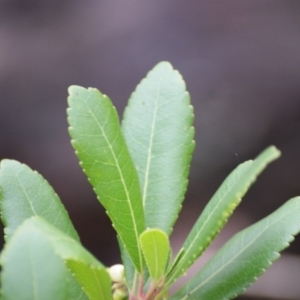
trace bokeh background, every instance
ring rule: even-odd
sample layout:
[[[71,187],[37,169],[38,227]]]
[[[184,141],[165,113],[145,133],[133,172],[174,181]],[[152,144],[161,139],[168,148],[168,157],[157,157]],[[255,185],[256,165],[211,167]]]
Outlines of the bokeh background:
[[[228,173],[242,161],[253,158],[268,145],[275,144],[283,153],[282,157],[268,168],[249,192],[221,235],[198,264],[197,268],[227,239],[237,231],[265,216],[277,208],[289,198],[300,194],[300,4],[297,0],[277,1],[154,0],[150,1],[132,0],[71,0],[0,0],[0,157],[16,159],[39,171],[53,186],[67,208],[85,246],[102,261],[108,265],[118,262],[119,253],[114,232],[103,209],[99,204],[79,166],[69,141],[65,111],[66,107],[67,87],[72,84],[96,87],[112,99],[121,115],[128,99],[137,84],[156,63],[163,60],[170,61],[184,76],[195,108],[196,148],[192,163],[189,187],[183,211],[175,228],[172,240],[175,250],[179,248],[186,234],[213,193]],[[241,299],[300,299],[300,237],[283,256]]]

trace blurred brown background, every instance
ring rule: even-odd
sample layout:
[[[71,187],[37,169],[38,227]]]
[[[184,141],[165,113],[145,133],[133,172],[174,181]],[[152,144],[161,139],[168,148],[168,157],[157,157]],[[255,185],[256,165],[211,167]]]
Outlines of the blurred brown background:
[[[242,161],[253,158],[268,145],[273,144],[283,151],[283,156],[269,167],[247,195],[221,236],[211,248],[212,252],[236,231],[258,220],[277,208],[288,199],[300,193],[300,1],[250,1],[126,0],[86,1],[80,0],[0,0],[0,158],[12,158],[22,161],[38,171],[52,184],[67,208],[85,246],[107,265],[117,262],[119,255],[114,233],[102,208],[98,203],[79,166],[69,142],[65,110],[66,106],[67,87],[72,84],[96,87],[111,97],[121,115],[130,94],[149,69],[162,60],[169,60],[184,76],[195,108],[196,148],[192,164],[189,188],[184,208],[174,232],[173,243],[177,250],[184,238],[183,234],[188,231],[213,193],[228,173]],[[300,236],[284,256],[281,265],[276,265],[249,291],[247,299],[254,299],[259,294],[279,299],[300,299],[298,279],[300,275]]]

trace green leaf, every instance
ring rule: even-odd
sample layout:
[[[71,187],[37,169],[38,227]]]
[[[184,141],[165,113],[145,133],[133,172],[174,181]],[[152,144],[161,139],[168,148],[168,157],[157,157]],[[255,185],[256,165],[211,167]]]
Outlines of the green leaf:
[[[268,163],[279,157],[280,153],[274,146],[270,146],[253,161],[248,161],[238,166],[225,180],[209,202],[196,222],[183,245],[184,253],[179,260],[176,267],[171,267],[172,271],[168,276],[167,286],[168,285],[172,284],[178,277],[184,273],[187,269],[203,252],[210,244],[225,224],[251,185],[255,180],[257,176],[261,173]]]
[[[53,250],[47,239],[39,231],[29,230],[25,227],[26,231],[21,230],[15,234],[10,240],[1,257],[1,264],[3,268],[1,277],[2,285],[2,300],[51,300],[55,299],[59,300],[63,300],[67,299],[67,287],[66,283],[67,271],[62,260]]]
[[[67,267],[73,272],[74,276],[82,286],[87,295],[89,300],[111,299],[111,293],[110,289],[111,285],[111,281],[107,273],[106,269],[97,267],[90,266],[85,263],[84,262],[70,259],[69,258],[66,262]]]
[[[43,219],[39,217],[32,217],[20,225],[6,245],[0,259],[2,270],[1,278],[2,282],[2,293],[3,299],[33,300],[58,299],[69,299],[70,284],[67,266],[88,295],[94,295],[92,299],[107,300],[111,299],[111,284],[110,279],[105,267],[99,262],[75,240],[66,235]],[[91,283],[87,284],[87,278],[93,280]]]
[[[143,252],[146,263],[148,267],[151,278],[156,281],[160,280],[163,276],[165,271],[169,256],[170,252],[170,245],[168,237],[166,233],[159,229],[146,229],[140,236],[140,240],[141,248]]]
[[[125,271],[126,283],[129,290],[132,291],[134,287],[135,278],[136,280],[138,275],[135,269],[131,259],[128,253],[118,235],[117,238],[121,255],[122,262],[124,266]]]
[[[5,235],[9,238],[15,230],[24,220],[33,216],[41,216],[49,222],[74,239],[79,240],[79,237],[70,220],[68,214],[57,195],[49,184],[42,176],[25,165],[13,160],[8,160],[6,159],[1,161],[0,170],[0,187],[1,191],[0,198],[0,208],[5,229]]]
[[[137,87],[135,91],[131,96],[122,121],[122,128],[125,138],[136,168],[138,172],[141,185],[146,224],[150,228],[160,228],[169,235],[172,231],[172,227],[178,215],[187,186],[187,179],[191,157],[194,147],[194,129],[192,125],[194,117],[189,95],[181,75],[167,62],[161,62],[153,68]]]
[[[194,278],[170,298],[170,300],[183,300],[187,299],[192,300],[223,300],[232,299],[242,292],[257,279],[257,277],[264,273],[267,268],[280,256],[279,252],[286,248],[300,230],[300,197],[296,197],[287,202],[277,210],[267,217],[237,234],[219,250],[217,254],[206,264]]]
[[[143,264],[141,251],[139,245],[139,235],[145,228],[141,194],[138,176],[123,137],[120,127],[117,113],[110,100],[107,96],[103,95],[96,89],[92,88],[86,89],[77,86],[73,86],[68,89],[70,95],[68,99],[69,105],[68,113],[70,126],[69,131],[72,138],[72,144],[81,162],[81,166],[88,177],[90,182],[93,186],[99,200],[106,209],[108,214],[112,221],[114,226],[126,248],[137,270],[141,273]]]
[[[181,248],[176,256],[173,261],[169,268],[167,273],[167,277],[170,277],[170,274],[173,273],[174,269],[175,271],[178,265],[181,260],[181,259],[185,253],[185,249],[183,248]]]
[[[69,289],[68,294],[69,295],[67,299],[65,300],[89,300],[88,296],[86,294],[83,290],[82,287],[74,277],[69,269],[67,269],[68,273],[68,275],[66,278],[66,283]]]

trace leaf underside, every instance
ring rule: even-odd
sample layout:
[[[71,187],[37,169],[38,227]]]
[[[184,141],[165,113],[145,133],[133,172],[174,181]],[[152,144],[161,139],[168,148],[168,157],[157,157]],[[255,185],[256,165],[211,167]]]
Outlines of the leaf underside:
[[[33,216],[40,216],[69,236],[79,241],[79,237],[70,220],[68,214],[57,195],[47,181],[42,176],[25,165],[13,160],[6,159],[1,161],[0,170],[0,200],[1,217],[5,227],[5,234],[9,239],[17,227],[25,220]]]
[[[225,180],[209,202],[196,222],[183,245],[184,252],[178,260],[176,260],[176,266],[172,266],[168,276],[167,285],[171,285],[179,276],[183,274],[204,251],[210,244],[220,231],[227,221],[249,188],[256,178],[270,162],[279,157],[280,153],[273,145],[264,151],[253,161],[248,161],[241,164],[235,169],[230,174]]]
[[[181,75],[167,62],[161,62],[154,67],[141,82],[131,96],[122,121],[122,130],[128,147],[138,173],[141,186],[146,224],[146,228],[159,228],[169,235],[172,231],[172,227],[178,215],[187,186],[187,179],[191,157],[194,147],[194,129],[192,125],[194,117],[189,95]]]
[[[1,256],[0,260],[2,268],[1,278],[2,286],[2,300],[8,300],[13,299],[26,300],[81,299],[92,299],[107,300],[111,299],[111,285],[108,273],[103,265],[99,262],[76,241],[63,233],[43,219],[39,217],[32,217],[19,226],[12,238],[7,242]],[[81,293],[74,298],[74,290],[79,291],[78,284],[82,287],[88,296],[95,287],[96,280],[101,286],[101,292],[98,287],[98,293],[94,298],[87,297]],[[87,278],[95,280],[90,285],[86,285]],[[68,266],[68,261],[71,261],[72,267]],[[74,278],[70,277],[70,270],[74,277]],[[74,284],[75,277],[77,284]]]
[[[238,233],[218,251],[216,255],[182,288],[171,297],[170,300],[221,300],[233,299],[242,292],[249,286],[280,256],[279,252],[286,248],[300,230],[300,221],[299,217],[300,211],[300,196],[290,200],[270,215],[253,225]]]
[[[87,89],[73,85],[69,90],[68,103],[69,101],[68,118],[70,126],[69,131],[72,138],[72,144],[80,161],[81,166],[94,188],[99,200],[106,209],[108,215],[112,221],[112,223],[130,256],[137,270],[141,273],[143,262],[142,256],[139,244],[139,235],[145,228],[143,208],[138,176],[123,137],[120,127],[117,113],[110,100],[107,96],[101,94],[97,89],[91,88]]]

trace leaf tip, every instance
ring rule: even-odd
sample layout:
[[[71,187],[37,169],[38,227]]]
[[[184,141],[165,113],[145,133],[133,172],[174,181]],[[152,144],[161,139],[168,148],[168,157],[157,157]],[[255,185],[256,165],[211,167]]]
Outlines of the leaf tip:
[[[71,85],[68,89],[68,92],[69,96],[78,96],[80,91],[82,91],[86,89],[80,86],[75,85]]]
[[[272,158],[275,159],[279,158],[281,156],[281,152],[276,146],[272,145],[270,146],[265,150],[268,151],[271,153],[272,153]]]
[[[164,68],[174,69],[172,65],[169,61],[162,61],[158,63],[157,63],[155,67],[166,67]]]

